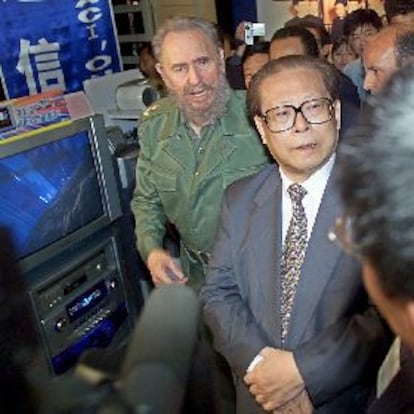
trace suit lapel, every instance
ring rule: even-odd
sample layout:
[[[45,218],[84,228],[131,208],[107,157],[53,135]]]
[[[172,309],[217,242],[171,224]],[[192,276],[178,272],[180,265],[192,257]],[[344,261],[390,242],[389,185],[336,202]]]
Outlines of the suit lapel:
[[[327,283],[334,275],[335,264],[342,253],[340,249],[328,239],[328,233],[334,223],[336,218],[342,212],[342,206],[340,198],[336,188],[336,183],[335,166],[326,187],[319,209],[308,246],[304,263],[302,269],[302,275],[297,287],[294,306],[293,308],[289,331],[286,343],[289,346],[294,346],[299,342],[307,327],[309,322],[314,315],[315,310],[318,305],[321,296]]]
[[[254,306],[254,311],[258,316],[266,329],[270,334],[272,339],[278,339],[274,346],[279,346],[280,330],[280,319],[279,315],[280,301],[280,281],[278,277],[281,247],[281,236],[282,232],[281,225],[282,211],[281,213],[282,187],[278,171],[273,170],[271,174],[256,197],[252,212],[251,223],[255,223],[250,227],[245,241],[251,255],[250,263],[254,263],[254,268],[255,280],[251,280],[251,289],[257,289],[257,302]]]

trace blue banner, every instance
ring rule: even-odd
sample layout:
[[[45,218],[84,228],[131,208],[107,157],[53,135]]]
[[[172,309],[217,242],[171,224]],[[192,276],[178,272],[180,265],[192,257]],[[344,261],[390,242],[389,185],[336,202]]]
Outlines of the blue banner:
[[[0,0],[0,63],[6,96],[10,98],[31,95],[53,89],[61,89],[66,93],[82,90],[82,81],[90,78],[120,71],[121,67],[119,52],[110,0]]]

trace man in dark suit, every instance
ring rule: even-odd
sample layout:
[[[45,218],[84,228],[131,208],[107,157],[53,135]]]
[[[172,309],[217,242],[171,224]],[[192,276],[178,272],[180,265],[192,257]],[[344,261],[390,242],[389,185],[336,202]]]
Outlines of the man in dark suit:
[[[369,303],[361,282],[359,261],[342,253],[340,248],[329,240],[328,233],[335,219],[343,210],[336,186],[335,152],[339,136],[341,107],[338,98],[338,79],[332,66],[316,58],[305,56],[287,56],[266,64],[254,77],[248,92],[248,108],[263,141],[279,165],[270,165],[250,178],[238,181],[227,190],[223,203],[220,224],[205,286],[202,290],[205,319],[212,331],[216,348],[226,357],[233,371],[237,392],[237,412],[249,414],[270,411],[276,413],[310,413],[363,413],[368,391],[388,344],[387,330],[373,307]],[[298,201],[291,193],[301,192],[303,199]]]
[[[409,414],[414,412],[414,294],[414,173],[413,164],[414,150],[412,109],[414,104],[414,66],[409,65],[394,75],[373,102],[372,110],[362,126],[357,130],[341,150],[341,188],[348,215],[337,221],[336,236],[345,249],[358,256],[363,263],[363,278],[366,289],[393,330],[398,336],[384,361],[378,374],[375,400],[370,406],[368,414]]]

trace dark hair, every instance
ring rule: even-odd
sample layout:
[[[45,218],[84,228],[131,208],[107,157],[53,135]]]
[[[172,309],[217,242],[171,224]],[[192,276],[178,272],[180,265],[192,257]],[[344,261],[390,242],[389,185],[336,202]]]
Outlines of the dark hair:
[[[362,26],[371,25],[378,30],[379,30],[383,27],[381,19],[375,11],[371,9],[357,9],[346,16],[344,20],[343,32],[346,37],[352,35],[355,30]]]
[[[397,34],[396,44],[395,48],[396,56],[396,60],[398,68],[401,68],[414,59],[414,30],[410,30],[401,34]]]
[[[30,414],[35,413],[36,403],[34,393],[24,375],[27,367],[39,346],[28,293],[16,259],[16,251],[13,245],[11,235],[8,230],[0,227],[0,329],[2,333],[0,337],[0,368],[1,372],[0,383],[0,412],[9,413],[23,412]]]
[[[145,49],[151,57],[155,59],[155,57],[153,49],[151,42],[140,42],[142,43],[138,44],[138,55],[140,55]]]
[[[348,213],[352,218],[353,240],[360,254],[369,260],[375,268],[383,290],[389,296],[414,299],[414,170],[413,166],[414,152],[414,123],[412,115],[414,104],[414,66],[408,65],[393,76],[382,92],[377,96],[372,110],[360,127],[342,143],[339,153],[342,175],[340,180],[342,196]]]
[[[317,43],[315,38],[313,34],[303,27],[295,26],[289,26],[277,30],[273,35],[271,39],[270,44],[276,40],[289,38],[293,37],[295,38],[299,38],[303,46],[305,55],[317,57],[319,56],[319,51]]]
[[[291,69],[309,69],[319,72],[329,95],[334,100],[338,98],[339,82],[338,72],[334,66],[319,58],[303,55],[292,55],[282,57],[278,59],[267,62],[253,77],[248,89],[246,98],[247,108],[249,115],[252,119],[257,115],[261,115],[260,90],[261,86],[264,80],[277,73]]]
[[[394,16],[398,15],[402,15],[414,12],[414,4],[413,0],[385,0],[384,5],[385,13],[388,21],[390,21]]]
[[[346,37],[344,36],[342,37],[341,37],[333,43],[331,51],[331,55],[333,55],[336,51],[338,49],[344,44],[348,45],[348,41]]]
[[[267,41],[262,41],[260,42],[255,43],[252,45],[248,45],[245,50],[242,57],[242,64],[251,56],[255,55],[256,54],[267,54],[269,53],[269,49],[270,43]]]
[[[319,32],[321,41],[321,46],[323,46],[330,43],[330,36],[324,24],[322,19],[312,15],[307,15],[301,18],[291,19],[285,23],[284,27],[301,27],[307,29],[314,28]]]
[[[331,42],[330,34],[324,25],[321,25],[315,22],[309,21],[304,20],[303,27],[308,29],[313,28],[319,31],[321,42],[321,46],[332,43]]]

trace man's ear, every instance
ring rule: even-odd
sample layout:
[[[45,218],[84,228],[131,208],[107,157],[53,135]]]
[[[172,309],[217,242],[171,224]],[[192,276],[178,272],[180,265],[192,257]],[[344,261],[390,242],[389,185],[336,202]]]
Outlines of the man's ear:
[[[155,68],[158,73],[161,77],[164,83],[169,90],[171,87],[168,77],[165,73],[161,64],[161,63],[157,62],[155,65]]]
[[[253,120],[256,127],[261,138],[263,144],[267,146],[267,142],[265,136],[264,126],[264,122],[263,118],[257,115],[255,115]]]
[[[155,68],[159,75],[163,78],[163,72],[161,64],[159,62],[155,64]]]
[[[334,103],[335,117],[335,118],[337,121],[337,130],[339,131],[341,128],[341,121],[342,123],[341,114],[341,103],[339,99],[336,99]]]
[[[219,48],[219,55],[220,59],[224,61],[224,57],[225,57],[224,53],[224,49],[223,48]]]
[[[411,328],[411,332],[413,332],[414,333],[414,299],[409,299],[406,304],[406,308],[410,326]],[[413,340],[414,338],[414,334],[413,335]]]

